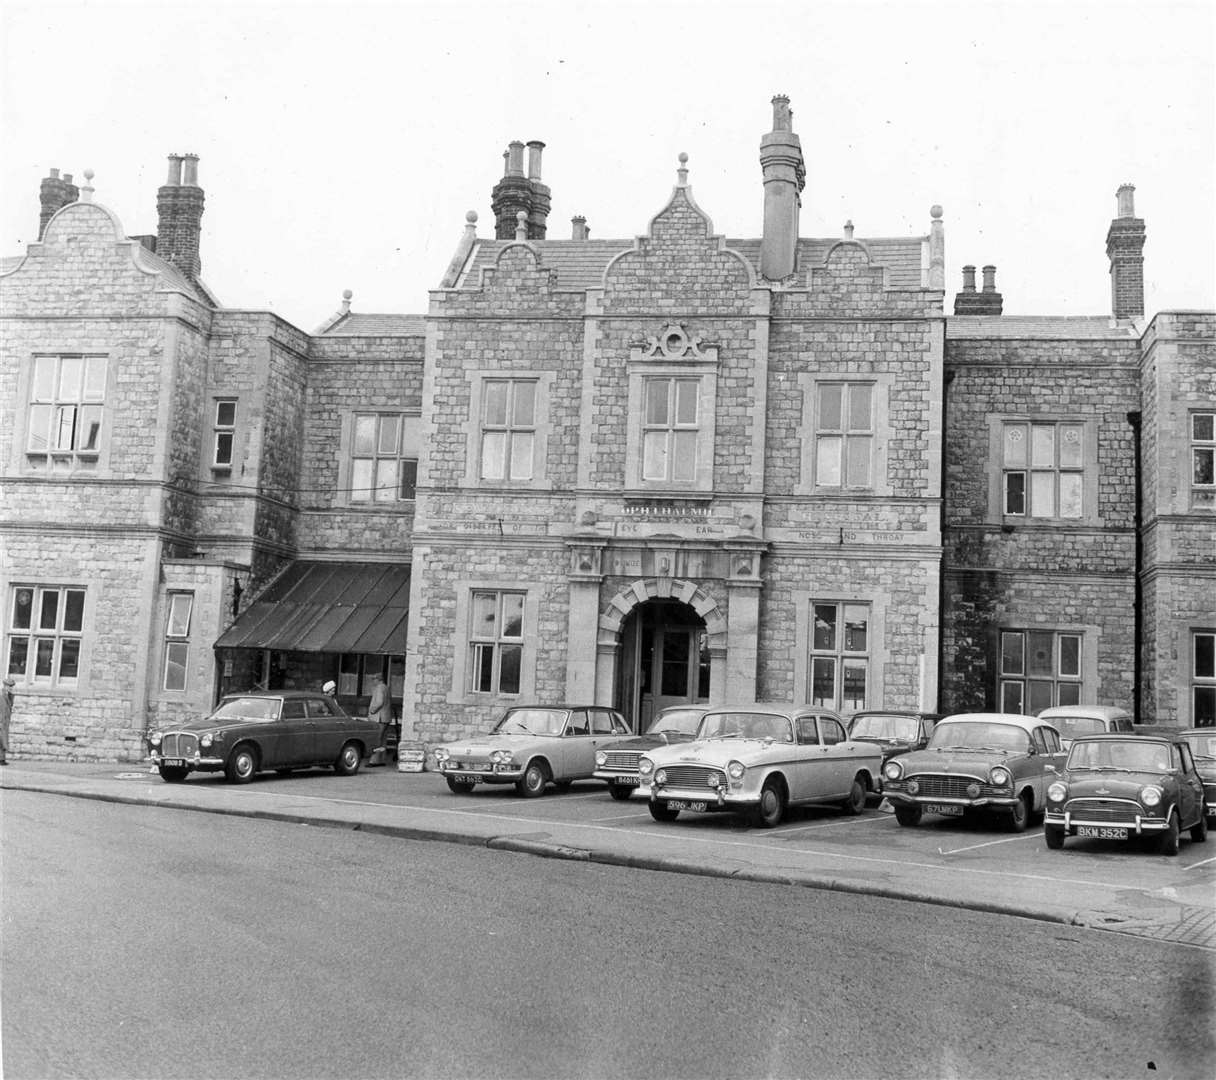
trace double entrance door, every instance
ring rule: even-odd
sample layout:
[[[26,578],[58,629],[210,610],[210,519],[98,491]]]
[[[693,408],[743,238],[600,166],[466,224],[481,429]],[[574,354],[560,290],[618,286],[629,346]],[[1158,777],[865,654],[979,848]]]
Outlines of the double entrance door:
[[[668,706],[707,702],[709,692],[710,664],[706,630],[702,619],[690,607],[677,601],[653,600],[636,608],[624,626],[620,707],[634,731],[644,731],[656,714]]]

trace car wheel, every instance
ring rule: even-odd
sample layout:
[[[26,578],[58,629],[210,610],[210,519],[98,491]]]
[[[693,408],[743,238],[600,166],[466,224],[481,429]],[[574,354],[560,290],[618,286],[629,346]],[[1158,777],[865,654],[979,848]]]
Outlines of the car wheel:
[[[849,813],[855,815],[861,814],[865,809],[867,794],[867,787],[860,773],[853,780],[849,795],[843,804],[845,810]]]
[[[225,768],[225,776],[230,783],[247,783],[252,780],[257,771],[257,756],[254,747],[249,744],[239,744],[229,758]]]
[[[614,783],[608,783],[608,789],[610,794],[613,799],[619,801],[627,801],[632,795],[634,788],[630,785]]]
[[[1179,851],[1180,828],[1177,813],[1171,809],[1166,830],[1160,834],[1158,841],[1158,853],[1168,856],[1176,856]]]
[[[900,826],[909,827],[917,826],[920,822],[922,817],[922,809],[918,806],[904,806],[896,805],[894,809],[895,816],[897,821]]]
[[[1191,827],[1189,834],[1192,842],[1202,843],[1206,841],[1208,830],[1207,819],[1202,810],[1196,826]]]
[[[753,808],[750,816],[753,826],[764,828],[772,828],[780,822],[784,814],[786,802],[784,786],[779,780],[771,778],[765,782],[761,791],[758,804]]]
[[[671,822],[677,819],[680,811],[677,809],[671,809],[665,801],[657,801],[653,800],[649,802],[649,810],[653,819],[659,822]]]
[[[1063,848],[1065,839],[1065,832],[1062,827],[1054,826],[1044,826],[1044,837],[1047,848],[1054,850],[1059,850]]]
[[[160,777],[166,782],[171,783],[179,783],[185,780],[189,772],[187,768],[179,766],[171,766],[161,765],[159,768]]]
[[[540,762],[530,762],[526,768],[522,776],[516,785],[517,792],[525,798],[535,798],[543,795],[548,781],[548,773],[546,767]]]
[[[1009,812],[1008,824],[1011,831],[1020,833],[1026,830],[1031,814],[1031,807],[1028,795],[1023,794]]]
[[[457,794],[464,794],[471,793],[475,785],[468,782],[449,775],[444,777],[450,791]]]
[[[348,776],[356,774],[359,770],[362,757],[359,745],[354,742],[348,742],[342,747],[334,764],[334,770],[337,775]]]

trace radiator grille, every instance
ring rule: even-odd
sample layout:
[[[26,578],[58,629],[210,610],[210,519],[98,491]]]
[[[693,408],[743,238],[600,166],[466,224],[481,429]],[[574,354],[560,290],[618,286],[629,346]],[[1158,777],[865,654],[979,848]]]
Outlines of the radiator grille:
[[[1094,799],[1076,799],[1067,803],[1065,809],[1074,819],[1080,819],[1086,822],[1115,822],[1127,824],[1139,817],[1143,818],[1148,816],[1138,802],[1126,800]]]
[[[198,738],[195,734],[183,733],[169,733],[162,737],[161,753],[163,757],[178,758],[194,757],[198,750]]]
[[[725,786],[725,774],[720,770],[702,766],[686,765],[662,766],[667,771],[667,785],[681,788],[716,787]],[[709,783],[713,778],[714,784]]]
[[[976,777],[952,775],[935,775],[931,774],[908,777],[916,780],[919,786],[918,796],[949,798],[968,798],[967,787],[972,784],[980,784],[983,792],[987,793],[992,790]]]
[[[605,768],[620,772],[635,773],[639,772],[640,751],[621,751],[607,750],[605,754]]]

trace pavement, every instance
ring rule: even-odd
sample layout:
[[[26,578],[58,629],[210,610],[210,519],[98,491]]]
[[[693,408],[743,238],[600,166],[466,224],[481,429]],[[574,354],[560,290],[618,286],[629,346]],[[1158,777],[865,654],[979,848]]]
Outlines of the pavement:
[[[111,763],[11,760],[0,772],[0,792],[10,790],[363,831],[393,837],[474,845],[538,856],[908,900],[1152,938],[1216,953],[1216,843],[1183,846],[1183,854],[1173,859],[1140,853],[1124,859],[1100,858],[1079,850],[1074,859],[1035,851],[1017,861],[1008,848],[990,851],[1010,839],[1001,837],[946,851],[929,830],[894,830],[885,846],[869,844],[865,829],[891,819],[873,812],[769,831],[723,827],[720,817],[704,828],[654,824],[638,799],[619,804],[608,799],[599,783],[578,784],[557,796],[522,801],[501,788],[486,792],[484,798],[451,796],[438,774],[400,771],[396,765],[365,769],[349,779],[319,770],[284,778],[269,774],[247,785],[230,785],[213,775],[197,775],[180,784],[165,784],[146,762]]]

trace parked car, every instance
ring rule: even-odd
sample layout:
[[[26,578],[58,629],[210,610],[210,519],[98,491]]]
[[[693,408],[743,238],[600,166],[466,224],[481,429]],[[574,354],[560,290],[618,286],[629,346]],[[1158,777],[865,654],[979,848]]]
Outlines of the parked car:
[[[1204,727],[1192,729],[1179,734],[1184,739],[1190,746],[1197,770],[1203,782],[1204,790],[1205,814],[1212,824],[1216,824],[1216,727]]]
[[[338,775],[355,775],[364,757],[379,746],[381,726],[368,720],[347,715],[331,697],[320,692],[285,691],[255,691],[225,696],[209,716],[199,721],[168,726],[151,733],[148,740],[151,759],[166,782],[181,782],[192,772],[223,772],[230,783],[249,782],[259,771],[273,769],[283,773],[314,766],[332,767]]]
[[[883,757],[883,763],[898,755],[925,748],[940,714],[915,711],[893,710],[868,710],[853,714],[848,723],[849,737],[856,741],[872,742],[880,747]]]
[[[435,747],[433,751],[438,771],[443,774],[452,793],[468,793],[477,783],[514,784],[519,794],[528,797],[541,796],[550,782],[560,785],[594,776],[596,750],[614,746],[633,735],[620,713],[606,707],[590,705],[528,705],[509,708],[489,733]]]
[[[1087,735],[1105,733],[1131,733],[1134,729],[1134,714],[1128,710],[1114,706],[1077,704],[1047,708],[1038,713],[1038,718],[1052,724],[1059,732],[1064,750],[1068,749],[1075,738]]]
[[[1161,854],[1177,855],[1180,831],[1188,828],[1193,842],[1205,842],[1207,833],[1203,782],[1197,770],[1188,740],[1171,734],[1150,734],[1086,736],[1073,741],[1063,773],[1049,785],[1044,830],[1047,847],[1060,850],[1068,836],[1116,840],[1156,836]]]
[[[643,734],[610,747],[596,751],[594,778],[608,781],[608,789],[613,799],[626,800],[640,787],[639,763],[642,752],[656,747],[692,740],[709,706],[680,705],[668,707],[655,716]]]
[[[1018,714],[970,713],[948,716],[939,721],[925,749],[890,759],[883,767],[883,790],[901,826],[916,826],[924,813],[958,817],[975,810],[1003,812],[1013,831],[1024,831],[1032,815],[1044,810],[1047,786],[1065,757],[1056,728],[1038,718]]]
[[[649,810],[657,822],[674,821],[681,812],[726,812],[744,815],[755,825],[769,828],[779,823],[790,805],[838,802],[852,814],[863,812],[867,794],[877,787],[882,752],[874,744],[849,740],[842,718],[820,707],[750,703],[707,710],[694,741],[656,748],[643,754],[639,763],[640,780],[649,786]]]

